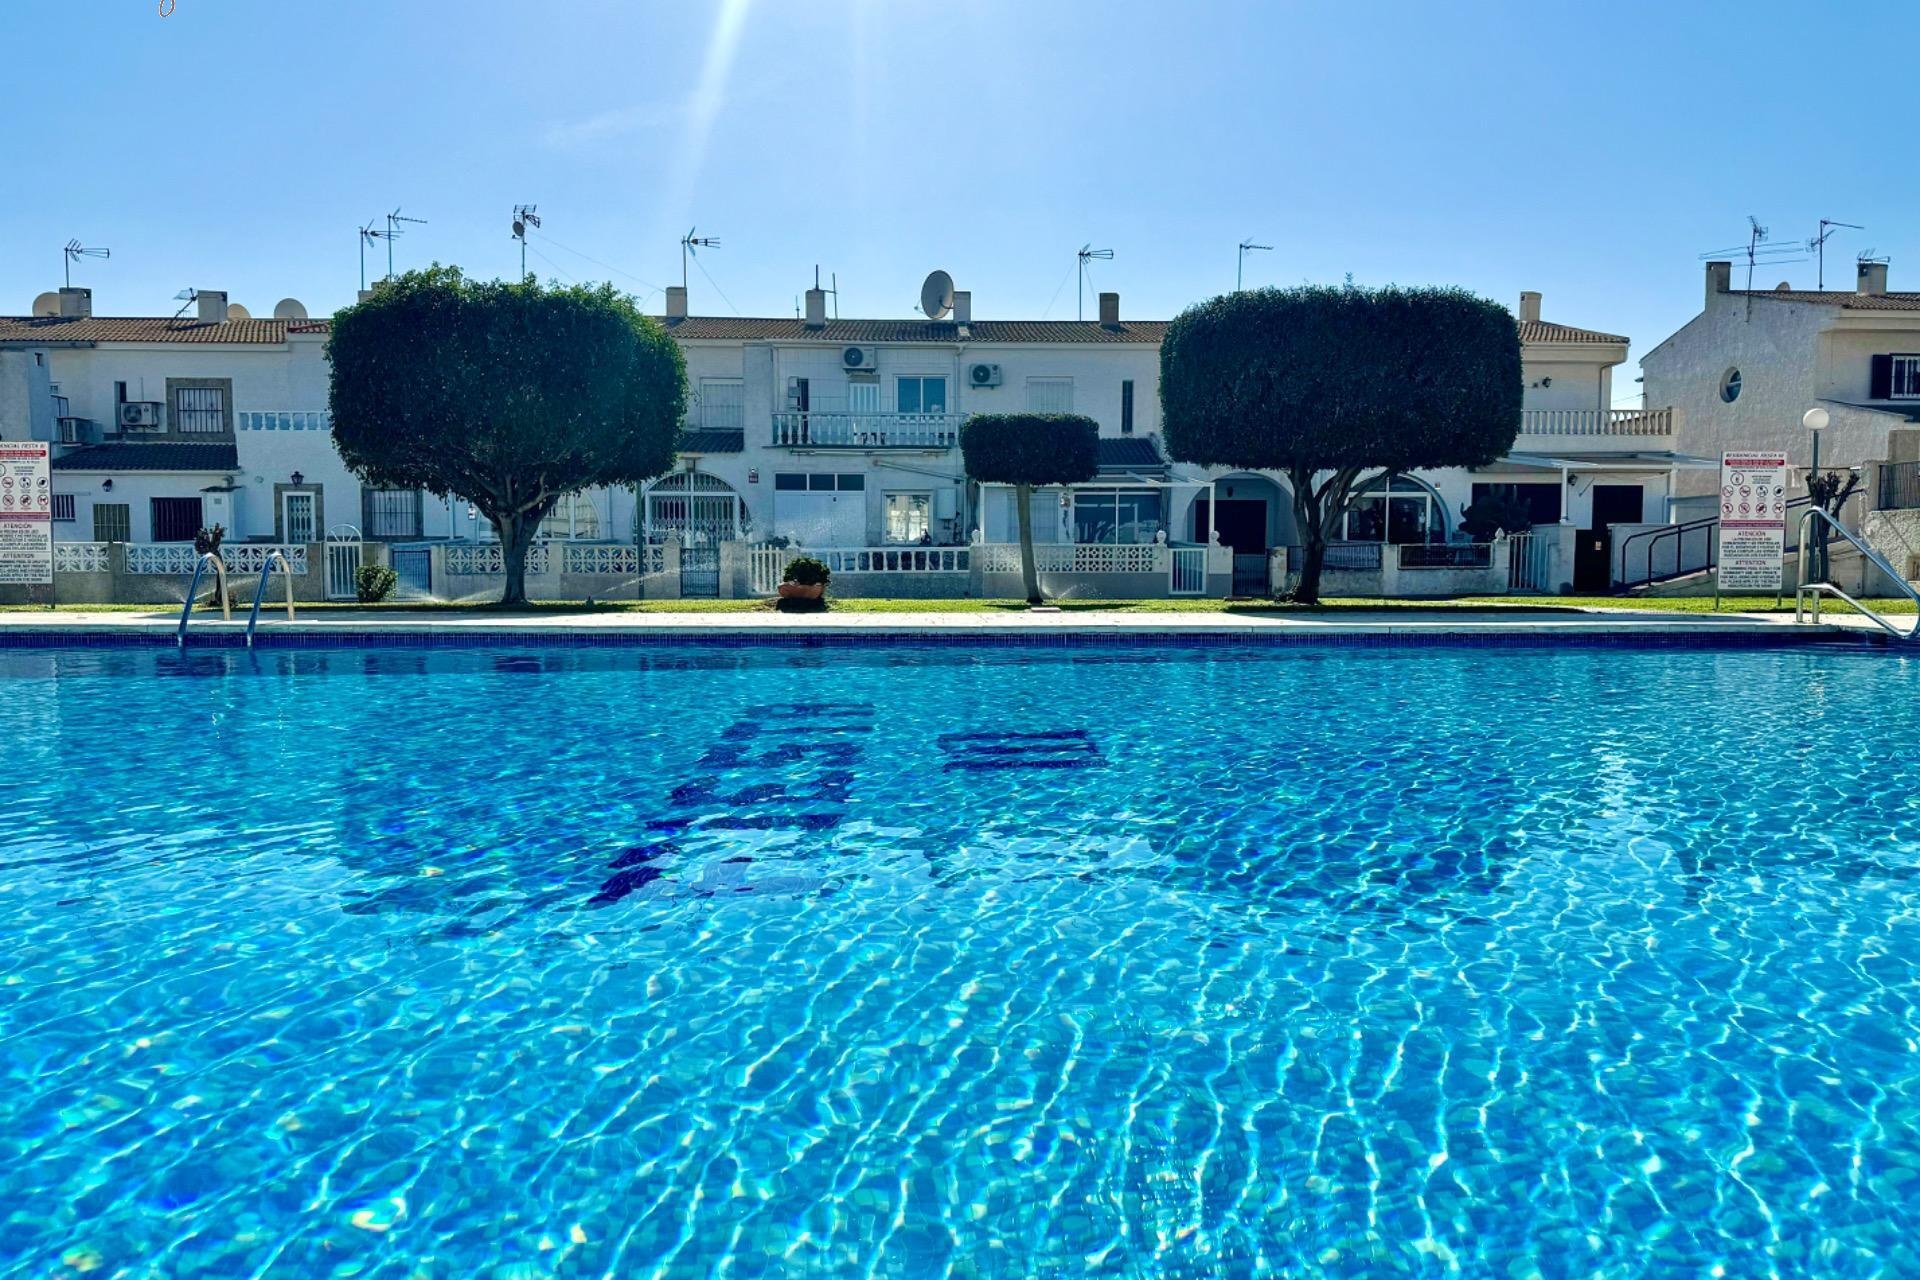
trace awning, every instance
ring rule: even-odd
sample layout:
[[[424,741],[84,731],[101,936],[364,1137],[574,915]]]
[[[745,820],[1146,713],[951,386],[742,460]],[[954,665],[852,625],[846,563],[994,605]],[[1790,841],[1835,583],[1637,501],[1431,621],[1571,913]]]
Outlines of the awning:
[[[1600,471],[1659,472],[1687,469],[1710,469],[1719,467],[1719,461],[1670,451],[1630,451],[1574,452],[1570,451],[1548,454],[1533,452],[1508,454],[1489,466],[1475,469],[1476,473],[1498,470],[1522,470],[1595,472]]]

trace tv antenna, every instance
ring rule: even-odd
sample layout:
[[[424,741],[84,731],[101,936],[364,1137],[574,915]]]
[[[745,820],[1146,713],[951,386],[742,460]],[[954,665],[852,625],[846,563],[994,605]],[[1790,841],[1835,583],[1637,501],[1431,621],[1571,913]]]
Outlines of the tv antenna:
[[[514,207],[511,226],[513,238],[520,242],[520,277],[523,282],[526,278],[526,238],[528,229],[541,227],[541,221],[536,212],[537,206],[530,204],[521,204]]]
[[[1819,221],[1819,234],[1807,242],[1807,248],[1817,253],[1819,262],[1818,287],[1824,291],[1824,244],[1834,233],[1834,228],[1866,229],[1862,226],[1822,217]]]
[[[360,289],[363,293],[366,288],[365,254],[368,244],[390,239],[394,233],[389,230],[385,231],[376,229],[372,219],[368,223],[358,228],[358,233],[360,252]]]
[[[682,289],[686,290],[688,282],[687,271],[689,255],[697,257],[697,248],[718,248],[722,243],[715,237],[696,237],[696,228],[690,227],[689,232],[681,238],[682,258]]]
[[[393,240],[404,233],[397,224],[408,223],[424,226],[428,220],[403,216],[400,211],[400,206],[385,217],[388,224],[387,238],[388,264],[388,278],[394,274],[393,256]]]
[[[63,247],[64,263],[63,279],[66,287],[71,287],[70,273],[72,264],[82,258],[103,259],[110,258],[110,249],[103,247],[84,247],[78,239],[72,239]]]
[[[1077,262],[1079,277],[1077,292],[1077,315],[1079,319],[1084,320],[1084,287],[1088,262],[1095,260],[1111,260],[1115,257],[1113,249],[1092,249],[1090,243],[1083,245],[1077,254]]]
[[[1745,243],[1700,254],[1702,260],[1721,259],[1741,255],[1747,259],[1747,276],[1746,291],[1751,292],[1755,266],[1762,264],[1786,264],[1807,261],[1806,246],[1799,242],[1789,243],[1772,243],[1767,240],[1769,229],[1758,222],[1757,218],[1749,216],[1749,236]]]
[[[1236,274],[1236,292],[1241,292],[1245,257],[1249,251],[1271,251],[1273,246],[1255,243],[1250,240],[1244,240],[1238,244],[1238,264]]]
[[[169,322],[169,326],[180,318],[188,308],[194,305],[199,295],[196,289],[190,287],[183,289],[174,295],[174,299],[181,302],[182,306],[177,310]]]

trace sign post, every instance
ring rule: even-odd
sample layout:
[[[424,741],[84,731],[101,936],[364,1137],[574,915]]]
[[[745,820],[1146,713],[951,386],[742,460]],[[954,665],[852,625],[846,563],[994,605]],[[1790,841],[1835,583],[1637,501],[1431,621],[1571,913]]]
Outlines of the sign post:
[[[47,586],[49,608],[53,605],[52,503],[48,444],[40,441],[0,442],[0,585]]]
[[[1720,515],[1714,610],[1718,611],[1722,591],[1775,592],[1778,598],[1783,586],[1786,510],[1787,458],[1783,451],[1731,451],[1723,453],[1720,475]]]

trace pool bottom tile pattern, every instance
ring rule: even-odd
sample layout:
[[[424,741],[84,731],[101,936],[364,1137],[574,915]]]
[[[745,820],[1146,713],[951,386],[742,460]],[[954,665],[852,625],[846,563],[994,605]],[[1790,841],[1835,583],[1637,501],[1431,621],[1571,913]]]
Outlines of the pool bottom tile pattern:
[[[0,654],[0,926],[0,1275],[307,1276],[1893,1277],[1920,1273],[1920,800],[1910,746],[1920,725],[1920,663],[1875,650],[1211,649],[1189,651],[636,650],[228,654],[26,651]],[[952,768],[1034,751],[1090,766]]]

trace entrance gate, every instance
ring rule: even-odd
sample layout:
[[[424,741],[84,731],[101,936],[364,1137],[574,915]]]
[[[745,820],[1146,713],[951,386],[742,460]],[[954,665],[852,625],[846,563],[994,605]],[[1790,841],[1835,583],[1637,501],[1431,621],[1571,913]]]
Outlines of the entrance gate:
[[[352,601],[358,598],[358,572],[363,562],[364,547],[359,529],[350,525],[337,525],[327,531],[324,555],[327,600],[336,601]]]

